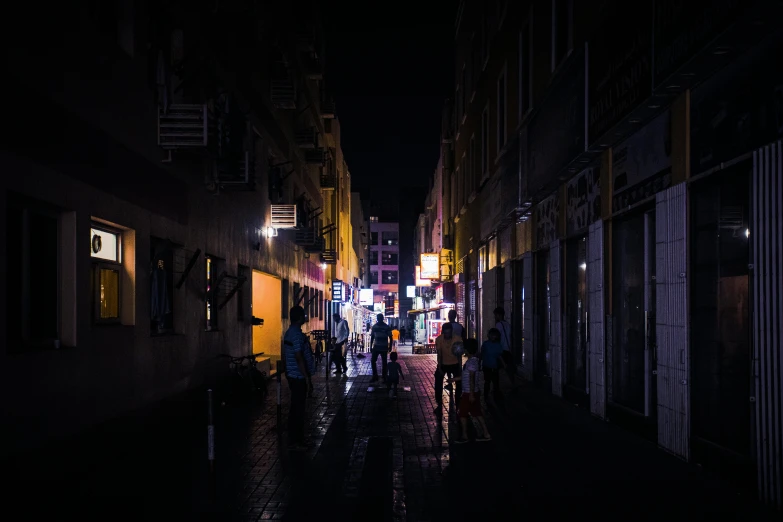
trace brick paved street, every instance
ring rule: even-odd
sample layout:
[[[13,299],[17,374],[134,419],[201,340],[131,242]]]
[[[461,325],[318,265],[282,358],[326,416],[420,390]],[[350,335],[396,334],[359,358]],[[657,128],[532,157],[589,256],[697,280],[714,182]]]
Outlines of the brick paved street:
[[[591,418],[589,413],[526,386],[508,396],[505,412],[491,406],[487,416],[494,441],[454,445],[449,442],[457,432],[455,411],[445,406],[442,415],[434,414],[433,375],[436,361],[430,355],[406,355],[400,358],[409,392],[401,389],[395,401],[383,387],[370,392],[369,358],[350,360],[348,375],[323,380],[323,370],[315,383],[315,395],[308,403],[308,431],[314,446],[306,453],[289,453],[278,437],[274,382],[270,386],[270,398],[263,407],[218,407],[216,456],[217,464],[215,499],[210,496],[203,403],[174,403],[152,415],[120,420],[85,436],[5,465],[7,508],[23,513],[8,520],[36,519],[61,520],[96,514],[104,519],[321,520],[395,520],[426,521],[476,519],[483,520],[558,520],[613,515],[644,520],[728,519],[762,520],[751,502],[718,481],[658,450],[655,446],[612,425]],[[287,401],[287,388],[283,379],[283,401]]]

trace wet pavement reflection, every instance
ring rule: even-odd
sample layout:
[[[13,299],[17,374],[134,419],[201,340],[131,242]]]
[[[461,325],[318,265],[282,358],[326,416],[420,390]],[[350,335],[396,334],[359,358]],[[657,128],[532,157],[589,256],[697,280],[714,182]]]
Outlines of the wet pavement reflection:
[[[324,376],[323,368],[314,382],[314,394],[307,400],[307,432],[311,445],[305,452],[290,452],[278,424],[286,425],[288,387],[282,379],[283,416],[278,420],[274,380],[266,403],[245,405],[231,403],[216,409],[216,469],[211,483],[206,458],[206,435],[202,401],[189,410],[181,405],[158,416],[101,430],[36,456],[3,467],[7,478],[14,478],[8,497],[32,515],[54,514],[54,521],[76,514],[144,515],[144,519],[249,520],[431,521],[480,520],[557,520],[571,517],[632,515],[635,520],[681,519],[737,516],[744,520],[763,520],[752,499],[657,449],[654,445],[525,384],[517,392],[505,388],[505,404],[482,403],[493,440],[477,443],[472,423],[467,423],[471,443],[454,445],[460,429],[450,391],[444,390],[443,409],[435,412],[434,382],[435,358],[431,355],[401,355],[400,360],[405,377],[395,399],[381,383],[371,383],[370,358],[349,357],[347,374]],[[46,490],[46,502],[34,501]]]

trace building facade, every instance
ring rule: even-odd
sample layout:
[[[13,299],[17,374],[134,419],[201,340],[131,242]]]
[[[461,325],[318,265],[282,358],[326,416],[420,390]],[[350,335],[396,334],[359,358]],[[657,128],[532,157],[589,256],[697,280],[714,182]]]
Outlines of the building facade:
[[[780,3],[762,0],[750,2],[683,2],[649,0],[640,5],[616,1],[591,3],[562,0],[480,2],[468,0],[460,4],[455,36],[455,92],[452,110],[444,117],[442,190],[444,238],[453,236],[453,267],[459,316],[472,336],[483,338],[494,322],[492,310],[501,305],[513,327],[515,355],[522,374],[546,390],[656,441],[660,447],[686,460],[726,471],[739,482],[756,488],[764,501],[780,506],[783,447],[781,423],[781,340],[773,326],[779,285],[779,266],[781,182],[780,68],[773,57],[781,51]]]
[[[369,251],[369,283],[374,292],[374,300],[376,306],[381,305],[387,317],[395,319],[392,323],[396,324],[395,303],[399,311],[399,223],[379,221],[377,216],[370,216],[369,228],[370,232]]]
[[[55,7],[32,28],[20,17],[19,38],[8,51],[6,95],[15,100],[7,116],[19,126],[4,129],[0,157],[5,171],[14,173],[0,190],[0,269],[17,276],[0,281],[0,329],[6,335],[1,365],[6,398],[3,402],[4,452],[32,446],[170,396],[213,383],[229,370],[216,355],[263,353],[262,364],[269,369],[278,357],[290,306],[301,304],[308,311],[307,331],[325,328],[332,277],[354,280],[359,274],[350,229],[350,179],[339,149],[339,127],[324,81],[322,42],[315,5],[304,1],[275,6],[252,4],[181,8],[134,1],[117,10],[114,1],[77,8]],[[38,33],[34,41],[20,35]]]

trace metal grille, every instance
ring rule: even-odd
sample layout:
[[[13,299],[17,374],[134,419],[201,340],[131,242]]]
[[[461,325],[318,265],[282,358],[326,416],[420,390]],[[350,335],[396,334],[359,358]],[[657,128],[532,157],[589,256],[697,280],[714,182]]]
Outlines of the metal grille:
[[[687,266],[686,243],[686,184],[682,183],[656,194],[656,304],[658,353],[657,362],[658,444],[675,454],[688,459],[690,430],[689,419],[689,399],[690,395],[687,292],[686,275]]]
[[[604,274],[603,253],[604,249],[603,226],[603,221],[600,220],[589,226],[588,241],[588,267],[587,271],[589,326],[588,355],[589,359],[588,370],[590,402],[590,409],[592,413],[600,418],[606,418],[605,359],[604,284]]]
[[[550,283],[551,331],[549,340],[551,359],[552,393],[557,396],[562,396],[562,344],[561,297],[561,271],[560,240],[555,240],[550,245]]]
[[[783,421],[781,414],[783,399],[783,314],[783,271],[780,264],[783,257],[783,148],[783,142],[779,141],[753,153],[752,213],[750,233],[753,259],[752,284],[752,308],[753,358],[755,385],[758,485],[760,499],[781,509],[783,484]]]
[[[297,224],[297,214],[295,205],[271,205],[271,227],[276,228],[284,229],[291,228],[295,228]]]
[[[457,321],[464,325],[465,323],[465,283],[456,283],[456,301]]]

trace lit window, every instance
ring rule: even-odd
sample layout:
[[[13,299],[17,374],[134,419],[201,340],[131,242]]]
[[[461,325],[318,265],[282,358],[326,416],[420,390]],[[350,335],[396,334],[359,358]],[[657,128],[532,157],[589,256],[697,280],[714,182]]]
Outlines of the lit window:
[[[206,331],[214,331],[218,329],[218,319],[217,298],[219,282],[217,279],[217,259],[211,256],[206,256],[206,297],[205,301],[206,323]]]
[[[91,256],[94,267],[94,290],[95,318],[96,322],[120,322],[121,292],[121,267],[122,237],[120,232],[94,223],[90,230],[90,240]]]

